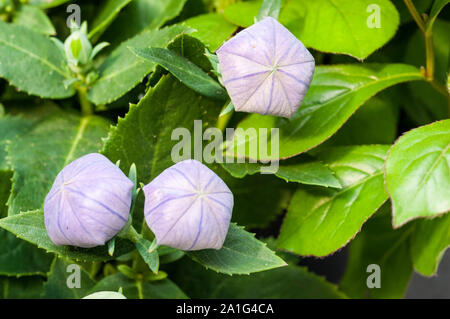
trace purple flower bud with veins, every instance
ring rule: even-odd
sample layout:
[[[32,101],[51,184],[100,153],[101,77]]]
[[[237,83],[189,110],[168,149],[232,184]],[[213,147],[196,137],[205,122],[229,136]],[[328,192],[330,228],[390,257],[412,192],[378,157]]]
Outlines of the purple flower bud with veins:
[[[222,179],[206,166],[196,160],[185,160],[174,165],[165,170],[150,183],[143,188],[145,195],[145,218],[148,225],[155,235],[158,245],[165,245],[183,250],[221,249],[227,233],[232,213],[233,203],[233,195]]]
[[[268,17],[239,33],[223,45],[216,51],[219,61],[223,83],[229,94],[236,111],[275,115],[290,118],[298,109],[309,87],[314,73],[315,65],[314,58],[301,42],[289,31],[276,20]]]
[[[52,187],[45,200],[44,208],[45,224],[48,234],[53,243],[57,245],[69,245],[87,248],[102,245],[116,235],[125,225],[128,220],[132,197],[133,182],[126,177],[120,169],[101,154],[93,153],[84,156],[67,165],[57,176]]]

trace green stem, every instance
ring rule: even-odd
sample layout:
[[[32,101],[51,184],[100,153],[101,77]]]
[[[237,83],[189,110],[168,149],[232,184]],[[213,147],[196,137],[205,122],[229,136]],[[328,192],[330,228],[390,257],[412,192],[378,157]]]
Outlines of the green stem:
[[[82,87],[81,86],[78,90],[78,95],[81,108],[82,115],[85,116],[89,116],[93,114],[93,106],[92,104],[87,97],[87,92],[86,88]]]
[[[426,28],[425,23],[421,16],[414,5],[411,0],[404,0],[404,2],[411,15],[423,33],[427,32],[426,31]]]

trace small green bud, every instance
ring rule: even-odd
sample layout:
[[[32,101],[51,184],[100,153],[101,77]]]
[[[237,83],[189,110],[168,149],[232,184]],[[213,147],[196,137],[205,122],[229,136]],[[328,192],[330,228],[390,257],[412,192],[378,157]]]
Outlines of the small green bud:
[[[65,40],[64,46],[66,57],[69,63],[75,65],[85,65],[89,63],[92,51],[92,46],[88,38],[85,26],[80,29],[73,29],[72,34]]]

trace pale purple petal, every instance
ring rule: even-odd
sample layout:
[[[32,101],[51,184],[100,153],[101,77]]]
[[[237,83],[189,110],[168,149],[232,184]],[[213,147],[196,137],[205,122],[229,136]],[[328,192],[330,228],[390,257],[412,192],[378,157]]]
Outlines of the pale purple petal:
[[[211,170],[200,162],[193,160],[185,160],[174,165],[164,171],[151,182],[143,188],[145,195],[145,218],[148,225],[155,235],[159,245],[165,245],[183,250],[220,249],[227,234],[233,207],[233,195],[225,183]]]
[[[134,184],[123,173],[120,169],[101,154],[93,153],[84,156],[67,165],[57,176],[53,185],[45,200],[44,209],[46,229],[51,240],[57,245],[70,245],[87,248],[102,245],[116,235],[125,225],[128,219],[131,202],[131,194]]]
[[[268,17],[239,33],[227,42],[216,52],[219,59],[223,82],[230,96],[236,110],[245,112],[275,115],[289,118],[297,111],[310,85],[315,67],[314,58],[298,39],[275,19]]]

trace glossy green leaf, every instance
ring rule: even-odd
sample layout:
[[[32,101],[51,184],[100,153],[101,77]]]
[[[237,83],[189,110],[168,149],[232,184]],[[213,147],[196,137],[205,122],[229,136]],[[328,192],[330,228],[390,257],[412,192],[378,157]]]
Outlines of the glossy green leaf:
[[[179,267],[172,277],[175,282],[192,298],[206,298],[211,299],[218,298],[245,299],[249,298],[260,299],[298,299],[321,298],[331,299],[340,298],[345,298],[344,294],[338,291],[336,286],[328,282],[323,278],[309,272],[304,267],[290,266],[266,271],[250,275],[241,275],[229,276],[215,273],[214,271],[206,271],[200,266],[188,261],[184,260],[179,263]]]
[[[137,48],[131,48],[134,54],[143,59],[149,62],[153,62],[162,66],[170,72],[184,84],[202,95],[219,100],[227,100],[227,94],[223,87],[217,82],[209,76],[199,67],[184,57],[173,52],[167,49],[159,48],[145,48],[141,49]]]
[[[58,6],[65,3],[69,1],[70,0],[29,0],[29,3],[33,5],[35,5],[41,8],[46,9]]]
[[[32,245],[22,240],[17,239],[16,236],[2,229],[0,231],[0,275],[14,276],[35,275],[46,275],[47,272],[53,259],[52,255],[48,254]]]
[[[95,282],[87,272],[74,262],[68,259],[64,259],[55,257],[48,275],[48,279],[44,285],[44,290],[43,297],[47,299],[80,299],[88,294],[90,290],[95,284]],[[79,274],[79,287],[70,286],[76,284],[77,276]]]
[[[288,265],[263,243],[257,240],[254,235],[247,232],[242,228],[232,223],[229,228],[228,233],[222,248],[219,250],[209,249],[187,252],[187,255],[207,268],[222,273],[231,275],[236,274],[248,274],[280,267]]]
[[[357,1],[349,0],[317,0],[313,1],[286,1],[281,10],[279,21],[295,35],[306,47],[310,47],[320,51],[347,54],[362,60],[388,42],[394,35],[399,24],[399,15],[394,5],[389,0],[361,0]],[[227,20],[242,27],[248,27],[254,23],[254,19],[263,1],[249,1],[247,2],[239,2],[226,8],[224,13]],[[374,17],[378,10],[380,23],[378,28]]]
[[[187,0],[133,0],[120,14],[104,35],[105,36],[105,40],[113,44],[118,44],[140,33],[145,30],[157,29],[161,27],[168,21],[176,17],[182,10]]]
[[[25,134],[14,139],[8,146],[8,159],[14,172],[12,192],[8,202],[10,216],[22,212],[42,208],[46,196],[56,176],[62,168],[82,155],[98,151],[101,147],[101,138],[106,136],[109,126],[109,122],[102,118],[94,116],[83,117],[67,112],[58,111],[35,126]]]
[[[450,207],[450,120],[445,120],[411,130],[402,136],[395,144],[390,151],[386,163],[386,185],[393,204],[393,227],[398,227],[413,219],[421,217],[434,217],[449,211]]]
[[[0,20],[0,77],[3,77],[20,90],[41,97],[58,99],[72,96],[75,92],[73,87],[65,87],[64,81],[71,76],[67,67],[65,58],[53,41],[44,35],[19,25],[5,23]]]
[[[357,1],[351,0],[316,0],[314,1],[291,1],[285,7],[280,17],[281,22],[308,47],[325,52],[348,54],[359,59],[364,59],[389,41],[395,35],[399,22],[399,15],[394,5],[388,0],[361,0]]]
[[[101,291],[117,291],[122,288],[124,296],[129,299],[183,299],[187,298],[183,291],[169,279],[158,280],[154,282],[136,281],[128,278],[120,273],[108,276],[101,280],[91,289],[90,293]]]
[[[377,96],[372,98],[359,108],[344,125],[340,128],[338,132],[321,146],[330,145],[334,146],[341,145],[389,144],[394,142],[397,136],[397,128],[399,113],[397,105],[390,100],[390,96],[380,97]]]
[[[340,188],[341,186],[333,171],[321,162],[313,157],[305,154],[291,159],[280,161],[277,166],[270,167],[270,165],[266,165],[259,163],[225,163],[221,165],[234,177],[241,178],[247,175],[260,174],[263,169],[269,171],[275,171],[275,175],[283,179],[288,182],[294,182],[311,185]]]
[[[51,253],[55,253],[62,257],[66,257],[77,260],[88,261],[101,261],[110,260],[111,258],[108,253],[108,249],[107,245],[87,249],[83,248],[68,246],[56,246],[49,238],[45,227],[43,210],[38,210],[36,211],[26,212],[21,214],[7,217],[0,220],[0,228],[5,229],[14,234],[18,237],[35,245]],[[133,250],[134,248],[131,242],[118,238],[116,241],[115,256],[120,256]]]
[[[89,91],[88,96],[91,101],[97,105],[110,103],[116,100],[132,89],[146,77],[150,73],[155,70],[156,64],[142,59],[134,55],[129,49],[129,47],[136,47],[140,48],[147,47],[166,47],[175,37],[181,33],[190,31],[184,26],[173,26],[158,30],[146,31],[123,43],[109,55],[107,59],[100,65],[99,70],[101,75]]]
[[[23,277],[19,278],[11,277],[0,277],[0,299],[37,299],[41,297],[43,290],[44,278],[41,276],[31,276],[27,277]]]
[[[450,214],[445,215],[431,220],[426,219],[417,221],[412,238],[412,248],[411,248],[414,266],[417,271],[423,275],[428,276],[435,275],[437,271],[439,263],[443,256],[445,251],[450,245]]]
[[[21,5],[14,15],[13,19],[13,23],[26,27],[32,30],[37,31],[44,34],[51,35],[55,35],[56,31],[52,23],[45,13],[45,12],[35,6],[29,5]]]
[[[363,224],[383,203],[388,197],[384,188],[383,170],[385,157],[389,147],[379,145],[340,147],[321,150],[316,156],[331,168],[335,172],[343,189],[336,189],[313,187],[299,186],[290,203],[287,214],[283,222],[277,245],[281,248],[302,255],[326,256],[347,244],[360,230]]]
[[[258,134],[260,128],[279,128],[279,156],[271,155],[262,157],[257,154],[252,154],[247,142],[245,146],[245,153],[241,154],[238,148],[234,154],[251,158],[266,159],[289,158],[313,148],[327,139],[336,132],[361,105],[378,92],[388,87],[402,82],[416,80],[423,80],[419,70],[411,66],[400,64],[368,64],[366,65],[351,65],[321,66],[317,67],[311,86],[299,110],[289,120],[276,117],[253,114],[242,121],[238,126],[244,129],[254,128]],[[270,139],[267,143],[267,149],[272,149]]]
[[[98,14],[90,26],[89,38],[95,43],[114,20],[122,9],[128,5],[132,0],[107,0],[102,6]]]
[[[403,298],[413,271],[409,244],[411,236],[412,229],[407,227],[397,230],[393,230],[391,222],[390,209],[390,205],[386,204],[364,225],[362,230],[350,244],[348,266],[345,274],[340,283],[340,289],[344,291],[349,297],[356,298]],[[368,268],[369,265],[378,265],[380,268],[380,288],[368,288],[367,284],[368,278],[374,271]]]
[[[193,17],[185,21],[184,20],[184,24],[191,28],[196,30],[191,35],[196,38],[200,40],[207,46],[209,50],[213,52],[217,50],[224,42],[230,38],[232,34],[236,31],[237,27],[229,22],[221,15],[217,13],[209,13]]]

